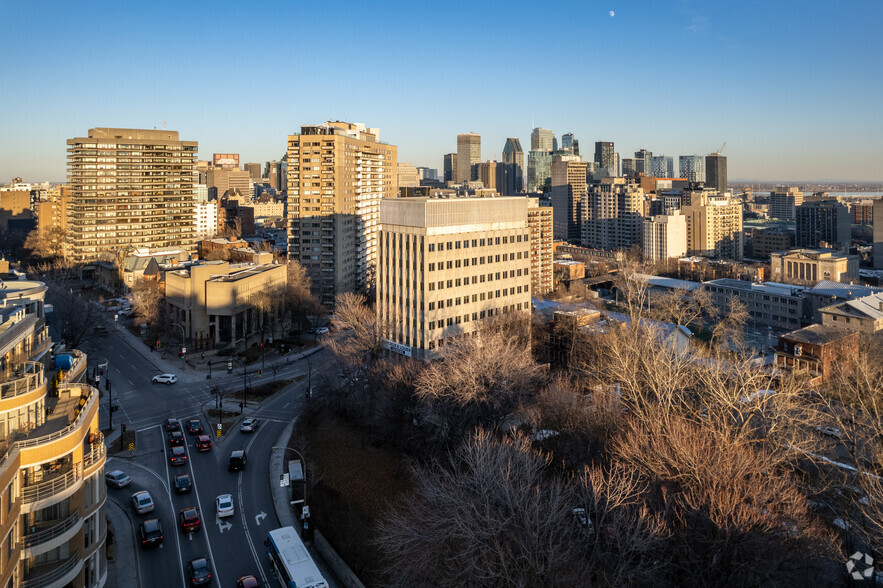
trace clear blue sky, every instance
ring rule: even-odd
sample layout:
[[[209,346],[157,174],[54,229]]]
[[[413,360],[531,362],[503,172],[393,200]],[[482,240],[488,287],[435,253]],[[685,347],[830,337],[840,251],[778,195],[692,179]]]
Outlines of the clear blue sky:
[[[0,80],[0,184],[20,175],[27,181],[65,180],[66,140],[95,127],[169,128],[198,143],[203,160],[215,152],[239,152],[243,161],[278,159],[285,151],[286,135],[303,125],[338,118],[381,128],[381,139],[399,146],[399,160],[441,169],[443,154],[456,150],[456,133],[473,131],[482,134],[482,159],[500,159],[506,136],[517,136],[528,151],[531,122],[560,134],[573,131],[587,154],[596,140],[612,140],[623,158],[642,148],[670,156],[715,151],[726,141],[730,177],[766,180],[883,180],[883,0],[827,2],[711,1],[706,0],[510,2],[310,2],[285,0],[278,2],[57,2],[4,0],[0,5]]]

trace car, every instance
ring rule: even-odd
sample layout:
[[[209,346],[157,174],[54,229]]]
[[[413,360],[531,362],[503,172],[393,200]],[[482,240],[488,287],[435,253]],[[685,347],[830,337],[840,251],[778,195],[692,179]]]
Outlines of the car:
[[[210,451],[212,446],[211,438],[207,435],[198,435],[196,441],[196,445],[197,451]]]
[[[180,527],[182,532],[193,532],[198,531],[201,527],[201,520],[199,510],[196,506],[183,508],[179,513],[178,518]]]
[[[259,588],[259,583],[255,576],[251,575],[247,575],[242,577],[237,580],[236,587],[239,588]]]
[[[176,494],[182,494],[191,492],[192,488],[192,483],[189,474],[183,474],[174,476],[173,480],[173,484],[174,490]]]
[[[836,439],[842,439],[843,436],[841,430],[837,428],[828,426],[818,426],[814,429],[822,435]]]
[[[105,473],[105,477],[107,485],[114,488],[122,488],[129,485],[131,482],[130,476],[121,470],[116,470]]]
[[[155,507],[154,503],[148,491],[141,491],[134,493],[131,497],[131,501],[135,509],[138,514],[144,514],[153,511]]]
[[[244,470],[246,465],[247,457],[245,450],[235,450],[231,452],[231,454],[228,463],[228,471]]]
[[[108,329],[103,325],[97,325],[94,329],[95,334],[99,336],[106,336],[108,333]]]
[[[187,461],[187,456],[184,447],[180,446],[170,447],[169,460],[171,465],[185,465]]]
[[[250,417],[244,419],[241,424],[240,429],[241,433],[251,433],[255,431],[259,428],[260,424],[259,420],[255,418]]]
[[[234,506],[231,494],[223,494],[216,497],[216,505],[217,517],[221,518],[235,515],[234,514]]]
[[[316,335],[321,335],[329,333],[330,329],[327,327],[320,327],[315,330]]]
[[[177,377],[173,374],[166,373],[164,374],[157,375],[152,378],[152,383],[163,383],[169,385],[173,384],[177,382]]]
[[[191,435],[196,435],[204,432],[204,428],[200,420],[196,419],[191,419],[186,422],[186,426],[188,431]]]
[[[169,418],[164,421],[165,430],[168,432],[181,431],[181,425],[179,420],[174,418]]]
[[[208,560],[203,556],[202,556],[189,560],[186,565],[187,573],[191,581],[191,585],[201,585],[211,582],[211,575]]]
[[[152,518],[144,521],[139,525],[139,534],[142,547],[144,548],[157,546],[163,542],[163,532],[161,522],[161,520],[157,518]]]
[[[168,437],[169,445],[173,447],[174,446],[179,446],[184,445],[185,439],[181,431],[174,431],[169,433]]]

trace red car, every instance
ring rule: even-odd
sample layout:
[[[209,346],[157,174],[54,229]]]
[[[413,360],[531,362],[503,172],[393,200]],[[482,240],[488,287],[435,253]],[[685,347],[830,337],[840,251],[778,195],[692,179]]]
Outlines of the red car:
[[[179,522],[182,532],[193,532],[198,531],[201,527],[201,521],[198,507],[188,507],[183,509],[179,513]]]
[[[196,447],[198,451],[210,451],[212,446],[211,438],[207,435],[199,435],[196,440]]]

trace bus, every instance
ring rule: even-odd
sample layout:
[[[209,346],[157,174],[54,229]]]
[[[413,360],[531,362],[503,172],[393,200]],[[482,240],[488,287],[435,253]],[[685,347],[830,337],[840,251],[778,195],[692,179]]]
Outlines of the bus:
[[[323,577],[294,527],[288,526],[270,531],[265,542],[268,557],[275,576],[282,588],[329,588],[329,585]]]

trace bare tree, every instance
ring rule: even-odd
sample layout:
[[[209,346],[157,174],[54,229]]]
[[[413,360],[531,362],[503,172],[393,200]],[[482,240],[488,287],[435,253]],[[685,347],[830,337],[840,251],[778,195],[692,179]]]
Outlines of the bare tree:
[[[287,268],[288,274],[285,295],[286,317],[293,328],[301,329],[308,316],[324,314],[325,309],[312,291],[312,284],[305,268],[295,260],[290,260]]]
[[[53,313],[51,319],[58,327],[62,341],[70,348],[76,348],[91,334],[100,314],[95,304],[83,297],[79,288],[75,289],[75,284],[78,280],[80,267],[74,263],[57,257],[53,262],[41,264],[35,269],[47,286],[47,300],[53,304]]]
[[[729,299],[725,309],[719,310],[716,318],[718,319],[712,330],[711,342],[713,346],[727,342],[730,349],[740,349],[744,342],[744,329],[750,317],[746,305],[739,300],[737,296],[733,295]]]
[[[367,372],[383,351],[383,335],[385,331],[384,324],[380,322],[373,308],[368,305],[367,300],[363,295],[352,293],[343,293],[336,296],[332,324],[337,334],[324,340],[326,344],[353,378]]]

